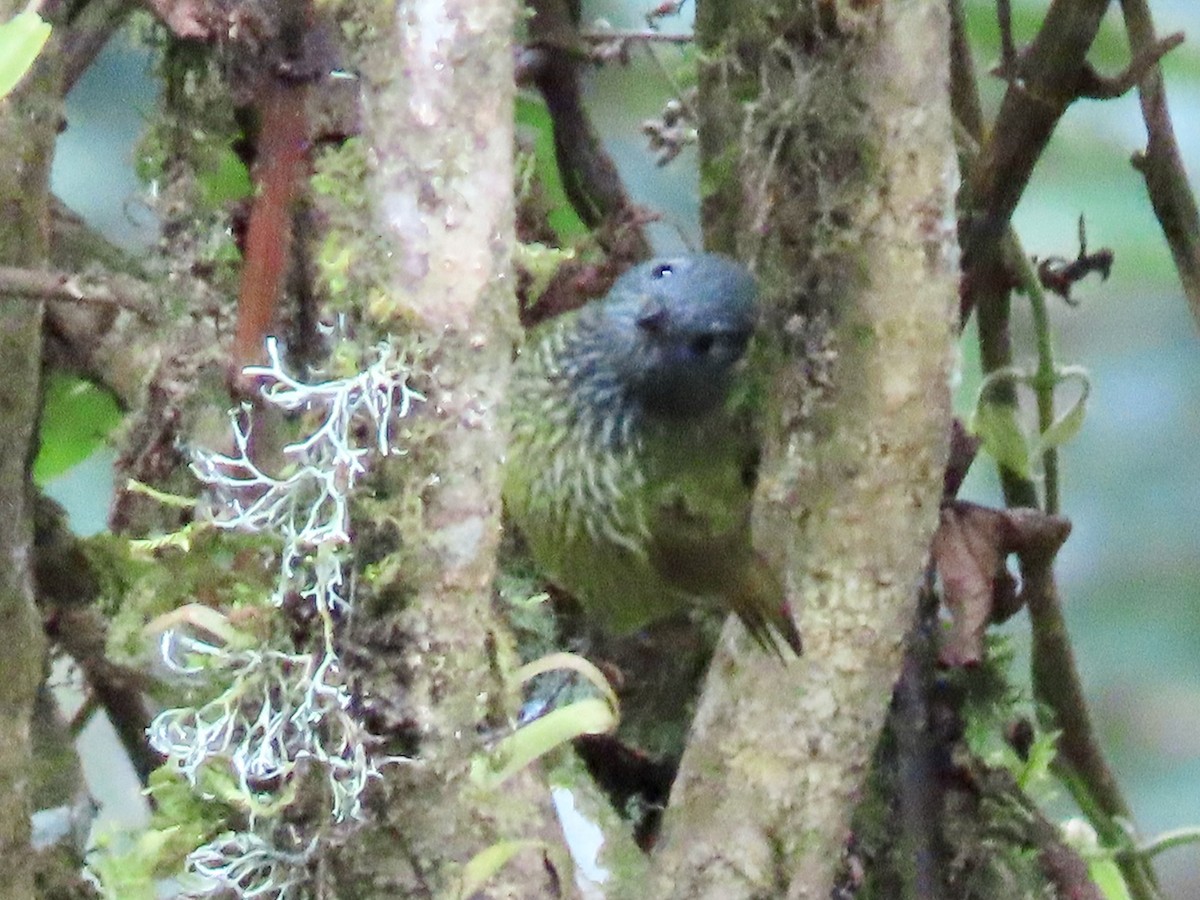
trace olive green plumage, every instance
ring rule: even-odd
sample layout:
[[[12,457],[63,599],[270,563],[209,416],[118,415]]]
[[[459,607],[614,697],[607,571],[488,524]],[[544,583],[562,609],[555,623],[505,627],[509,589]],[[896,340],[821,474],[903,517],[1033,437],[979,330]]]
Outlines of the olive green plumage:
[[[516,363],[506,418],[512,434],[505,469],[504,498],[509,514],[526,538],[534,558],[551,580],[578,598],[588,616],[608,630],[623,634],[697,603],[711,603],[735,611],[762,646],[776,649],[771,629],[799,654],[801,640],[786,610],[782,586],[751,546],[750,513],[759,447],[746,401],[744,355],[754,326],[756,290],[752,276],[736,262],[711,254],[695,254],[643,263],[621,276],[605,298],[550,322],[530,340]]]

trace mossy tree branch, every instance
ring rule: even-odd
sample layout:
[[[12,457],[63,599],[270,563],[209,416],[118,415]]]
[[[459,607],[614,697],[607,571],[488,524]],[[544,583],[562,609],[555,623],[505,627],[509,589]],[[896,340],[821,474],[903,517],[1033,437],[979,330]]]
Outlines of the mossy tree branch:
[[[352,50],[363,76],[364,142],[370,149],[367,191],[372,222],[364,228],[384,236],[372,279],[387,300],[362,313],[412,348],[426,398],[408,441],[406,458],[387,469],[376,493],[404,532],[377,568],[385,573],[362,587],[370,610],[356,627],[362,641],[379,649],[366,676],[390,676],[415,721],[418,763],[391,769],[377,823],[346,849],[340,882],[355,884],[354,897],[454,897],[463,867],[477,853],[502,842],[527,841],[546,850],[524,849],[487,882],[489,896],[558,897],[570,889],[569,877],[552,863],[559,840],[547,790],[530,770],[516,774],[497,789],[478,786],[470,777],[471,762],[487,753],[487,739],[515,722],[517,696],[506,676],[513,663],[511,639],[491,600],[500,525],[499,477],[504,441],[495,421],[519,333],[510,267],[513,244],[513,5],[507,0],[399,0],[388,5],[346,3],[335,11],[347,31],[362,38]],[[375,246],[359,235],[353,247]]]
[[[0,293],[0,473],[0,617],[5,624],[6,649],[0,669],[0,855],[4,868],[5,896],[17,900],[31,900],[35,896],[33,858],[30,852],[30,728],[35,699],[43,675],[44,641],[33,586],[33,503],[30,475],[40,403],[42,304]],[[61,112],[61,59],[57,40],[52,39],[23,81],[0,107],[0,266],[44,267],[49,253],[49,173]],[[5,22],[25,7],[25,3],[1,0],[0,21]]]
[[[942,490],[950,421],[948,377],[952,354],[957,256],[951,217],[956,177],[945,56],[949,20],[940,2],[907,1],[849,9],[829,4],[797,11],[792,4],[699,4],[696,35],[701,49],[702,178],[707,243],[756,264],[768,307],[764,356],[775,372],[757,538],[785,568],[807,653],[787,666],[749,650],[731,625],[714,662],[667,813],[656,897],[828,897],[848,826],[895,682]]]

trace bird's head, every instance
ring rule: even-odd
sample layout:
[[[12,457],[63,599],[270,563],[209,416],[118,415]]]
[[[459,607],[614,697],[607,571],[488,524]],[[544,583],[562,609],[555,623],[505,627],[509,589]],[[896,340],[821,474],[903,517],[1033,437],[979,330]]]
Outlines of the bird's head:
[[[669,417],[702,415],[725,401],[734,367],[745,353],[756,319],[756,284],[749,272],[735,261],[715,254],[693,254],[647,261],[623,273],[603,300],[586,309],[580,325],[605,344],[604,351],[617,382],[650,414]]]

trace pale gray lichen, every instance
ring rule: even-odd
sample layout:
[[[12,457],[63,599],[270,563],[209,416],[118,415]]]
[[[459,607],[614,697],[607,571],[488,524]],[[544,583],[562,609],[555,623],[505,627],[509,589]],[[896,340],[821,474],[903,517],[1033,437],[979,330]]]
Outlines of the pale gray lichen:
[[[222,528],[277,535],[282,541],[274,602],[297,596],[310,607],[321,627],[313,648],[295,650],[241,644],[239,633],[201,636],[177,625],[161,635],[160,654],[169,673],[191,682],[195,693],[216,693],[194,705],[163,710],[149,727],[150,743],[198,790],[212,792],[206,772],[226,773],[215,781],[223,785],[231,775],[237,796],[221,795],[246,811],[247,831],[224,833],[190,853],[183,896],[213,896],[232,890],[240,897],[298,898],[308,895],[308,865],[318,838],[331,828],[350,829],[363,820],[363,795],[382,765],[402,760],[374,752],[375,741],[352,711],[353,700],[336,646],[334,624],[352,608],[352,591],[347,579],[350,496],[374,456],[393,454],[392,427],[421,398],[406,382],[405,369],[389,345],[380,346],[376,361],[351,377],[308,383],[287,373],[274,339],[267,345],[268,364],[245,369],[245,375],[261,385],[262,401],[312,423],[299,438],[283,448],[279,473],[265,472],[253,454],[246,415],[231,414],[233,452],[194,451],[192,469],[211,494],[214,524]],[[293,797],[289,792],[300,775],[322,773],[330,816],[307,836],[280,816]]]

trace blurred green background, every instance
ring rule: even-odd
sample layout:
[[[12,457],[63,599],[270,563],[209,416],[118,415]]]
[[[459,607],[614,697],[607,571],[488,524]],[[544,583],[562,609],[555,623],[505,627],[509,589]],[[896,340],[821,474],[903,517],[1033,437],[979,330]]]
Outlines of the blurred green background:
[[[1072,635],[1100,734],[1146,834],[1200,823],[1200,328],[1190,316],[1139,176],[1128,161],[1146,140],[1135,93],[1117,100],[1078,103],[1067,113],[1017,212],[1016,225],[1028,252],[1042,257],[1077,253],[1077,217],[1086,216],[1089,247],[1111,247],[1117,259],[1109,282],[1090,279],[1077,287],[1078,309],[1052,303],[1059,362],[1083,365],[1092,373],[1093,392],[1084,429],[1062,452],[1062,506],[1075,525],[1058,566]],[[55,159],[54,186],[62,198],[114,240],[133,249],[154,241],[154,222],[138,199],[144,189],[133,176],[134,143],[156,91],[146,52],[118,38],[68,98],[68,123]],[[636,201],[663,213],[651,232],[659,252],[698,244],[695,156],[690,149],[664,169],[656,167],[639,128],[642,120],[658,115],[671,87],[663,69],[686,81],[686,66],[679,50],[661,46],[657,65],[636,48],[630,68],[611,65],[588,75],[585,100]],[[1165,68],[1171,111],[1195,190],[1200,187],[1200,5],[1194,0],[1150,0],[1160,35],[1190,28],[1193,39],[1167,57]],[[52,491],[70,507],[76,528],[86,533],[102,528],[111,484],[111,450],[103,449],[52,482]],[[999,58],[993,3],[968,0],[970,34],[988,107],[994,113],[1003,86],[985,73]],[[1200,899],[1200,850],[1193,846],[1164,853],[1158,861],[1168,897]],[[648,0],[593,0],[584,4],[586,23],[605,20],[616,28],[644,28]],[[1091,58],[1101,72],[1117,73],[1129,59],[1115,3]],[[973,472],[963,496],[984,503],[998,503],[1000,492],[985,460]],[[1014,0],[1015,37],[1022,42],[1032,38],[1046,2]],[[128,779],[111,760],[88,761],[90,781],[129,796]],[[968,409],[978,380],[975,349],[964,341],[960,409]],[[1027,316],[1017,300],[1017,360],[1033,358]],[[681,18],[663,23],[670,31],[690,28],[691,3]],[[86,732],[81,741],[92,746],[103,738]],[[1023,619],[1008,628],[1020,641]],[[136,822],[137,810],[116,815]]]

